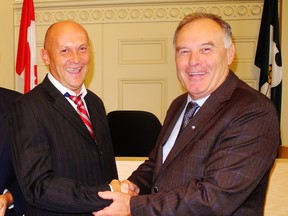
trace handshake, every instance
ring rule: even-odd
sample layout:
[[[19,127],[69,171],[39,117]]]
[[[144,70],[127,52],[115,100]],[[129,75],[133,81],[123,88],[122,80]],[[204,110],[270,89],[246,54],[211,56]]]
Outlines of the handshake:
[[[110,182],[111,191],[98,192],[98,194],[101,198],[106,199],[112,200],[112,202],[110,206],[108,206],[101,210],[93,213],[94,216],[116,216],[114,215],[121,216],[127,216],[131,215],[130,204],[130,200],[132,196],[138,196],[139,192],[140,192],[139,187],[130,181],[129,180],[125,180],[121,181],[115,179]]]
[[[138,187],[133,183],[131,181],[127,180],[120,181],[116,179],[115,179],[111,181],[110,184],[111,187],[113,192],[119,192],[126,193],[132,196],[136,196],[138,195],[140,191]]]

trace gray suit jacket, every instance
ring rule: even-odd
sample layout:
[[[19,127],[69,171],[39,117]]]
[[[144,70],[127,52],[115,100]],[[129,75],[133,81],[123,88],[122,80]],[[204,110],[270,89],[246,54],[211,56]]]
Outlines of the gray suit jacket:
[[[110,190],[108,183],[113,179],[117,177],[117,173],[110,133],[103,104],[100,98],[88,90],[85,99],[97,141],[93,140],[84,124],[75,110],[67,100],[52,84],[46,76],[44,81],[31,91],[20,98],[14,105],[10,113],[10,126],[13,139],[11,147],[12,157],[16,175],[20,186],[28,203],[28,208],[25,216],[34,215],[91,215],[91,212],[101,209],[111,203],[100,198],[97,193],[99,191]]]
[[[263,209],[269,172],[276,156],[278,147],[280,143],[279,134],[279,124],[275,108],[269,99],[238,79],[234,73],[230,72],[225,82],[214,92],[210,96],[199,110],[179,137],[164,163],[162,165],[162,149],[186,103],[187,94],[181,95],[170,106],[155,148],[150,155],[148,160],[143,164],[130,176],[130,180],[138,185],[142,194],[151,194],[131,198],[131,209],[132,215],[142,216],[147,215],[183,215],[196,216],[233,215],[254,216],[263,215]]]

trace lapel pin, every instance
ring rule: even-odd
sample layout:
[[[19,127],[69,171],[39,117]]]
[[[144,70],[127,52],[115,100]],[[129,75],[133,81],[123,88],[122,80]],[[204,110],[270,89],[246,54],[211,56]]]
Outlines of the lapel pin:
[[[194,125],[191,126],[191,127],[193,131],[196,127]]]

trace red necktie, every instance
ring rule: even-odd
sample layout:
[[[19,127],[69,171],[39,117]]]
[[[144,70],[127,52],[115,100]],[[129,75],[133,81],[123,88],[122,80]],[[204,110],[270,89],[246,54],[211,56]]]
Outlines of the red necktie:
[[[84,105],[83,101],[81,97],[81,94],[77,96],[73,96],[69,94],[69,95],[67,94],[70,99],[76,104],[78,113],[80,117],[86,126],[89,132],[93,139],[95,139],[95,136],[93,131],[92,126],[90,119],[90,118],[86,109]]]

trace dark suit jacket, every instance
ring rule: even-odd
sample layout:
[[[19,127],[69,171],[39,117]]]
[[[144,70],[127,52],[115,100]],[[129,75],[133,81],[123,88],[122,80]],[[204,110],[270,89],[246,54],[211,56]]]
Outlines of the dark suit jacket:
[[[96,143],[91,137],[86,127],[75,110],[67,100],[46,77],[43,82],[19,99],[10,112],[10,124],[13,135],[13,141],[11,146],[12,158],[19,184],[29,204],[26,215],[37,215],[41,216],[52,215],[91,215],[91,212],[101,209],[110,204],[110,201],[104,200],[99,197],[97,193],[99,191],[111,190],[108,184],[113,178],[118,178],[110,133],[103,104],[100,98],[88,90],[85,100],[90,116],[96,138]]]
[[[10,156],[10,139],[8,127],[8,123],[7,114],[12,104],[21,94],[15,91],[10,90],[2,88],[0,88],[0,138],[1,136],[0,143],[0,193],[2,193],[4,189],[8,189],[12,195],[14,200],[14,207],[11,211],[7,210],[6,215],[10,214],[9,213],[17,215],[23,215],[23,207],[24,203],[22,194],[18,184],[17,183],[16,178],[14,173]]]
[[[214,92],[210,96],[192,119],[189,124],[178,138],[170,153],[163,164],[161,163],[162,157],[162,146],[168,138],[176,122],[186,103],[187,94],[178,97],[170,106],[155,148],[146,162],[135,171],[129,179],[138,185],[142,194],[152,194],[131,198],[131,213],[138,216],[151,215],[195,215],[199,216],[230,215],[255,216],[262,215],[269,172],[276,156],[279,143],[279,124],[274,106],[269,99],[238,79],[234,73],[230,72],[225,82]]]

